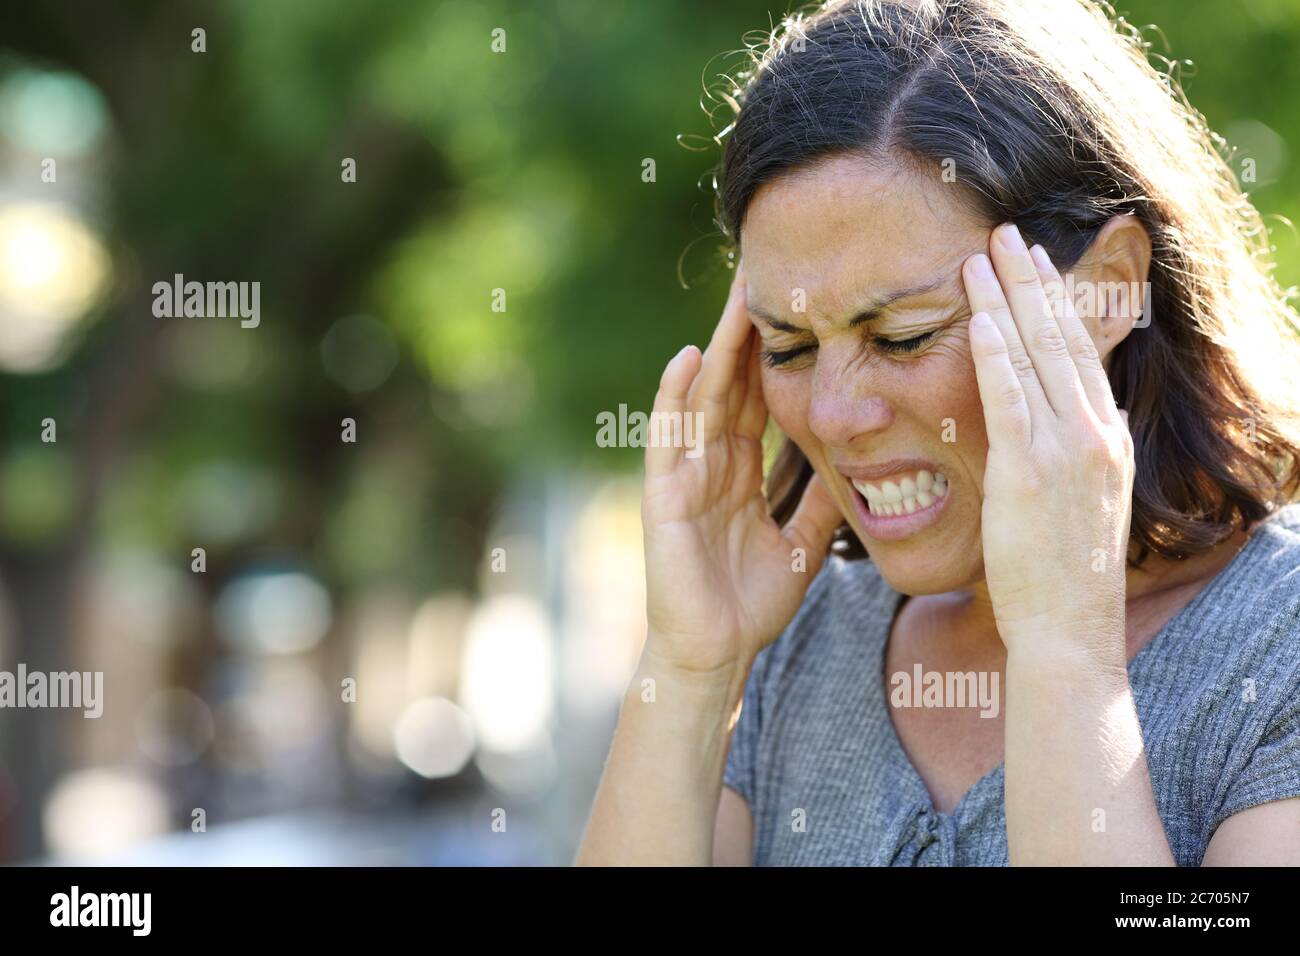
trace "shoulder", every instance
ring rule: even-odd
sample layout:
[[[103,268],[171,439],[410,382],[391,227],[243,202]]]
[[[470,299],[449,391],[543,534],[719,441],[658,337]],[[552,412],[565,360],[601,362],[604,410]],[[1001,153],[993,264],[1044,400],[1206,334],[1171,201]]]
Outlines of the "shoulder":
[[[1300,678],[1300,505],[1288,505],[1256,526],[1241,551],[1170,624],[1167,639],[1152,651],[1150,662],[1172,686],[1165,702],[1169,706],[1178,693],[1195,695],[1199,690],[1211,695],[1239,695],[1251,701],[1257,693],[1265,702],[1280,704],[1295,691]],[[1229,714],[1216,707],[1217,720],[1229,720]]]
[[[1232,657],[1268,655],[1300,666],[1300,641],[1294,638],[1300,626],[1300,503],[1279,510],[1254,528],[1245,546],[1194,600],[1182,622],[1182,636],[1198,638],[1189,645],[1183,642],[1179,652]]]
[[[1282,594],[1300,595],[1300,502],[1285,506],[1260,523],[1252,533],[1248,563],[1259,570],[1272,572],[1269,579],[1256,582]]]
[[[1245,547],[1220,575],[1221,587],[1210,586],[1197,616],[1202,632],[1219,635],[1224,645],[1258,660],[1262,655],[1289,670],[1300,667],[1300,544],[1300,504],[1292,504],[1276,512],[1254,529]]]
[[[1168,627],[1167,632],[1133,662],[1134,691],[1148,745],[1148,760],[1161,805],[1178,823],[1166,827],[1178,860],[1185,865],[1197,863],[1217,825],[1231,815],[1256,804],[1300,795],[1300,584],[1300,505],[1281,509],[1253,529],[1245,547]]]
[[[1240,661],[1258,677],[1272,685],[1280,703],[1295,702],[1300,688],[1300,504],[1292,504],[1280,510],[1255,529],[1234,580],[1234,594],[1216,608],[1234,644]]]

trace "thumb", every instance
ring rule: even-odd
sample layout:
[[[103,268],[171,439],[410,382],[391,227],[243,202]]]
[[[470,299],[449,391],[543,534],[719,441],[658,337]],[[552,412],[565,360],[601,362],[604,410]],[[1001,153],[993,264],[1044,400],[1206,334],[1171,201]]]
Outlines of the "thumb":
[[[794,514],[783,530],[783,534],[792,545],[805,549],[809,570],[815,573],[819,568],[827,553],[834,531],[844,520],[839,508],[819,475],[814,473],[807,485]]]
[[[1128,411],[1121,408],[1116,408],[1121,421],[1127,444],[1132,447],[1133,442],[1133,438],[1129,415]]]

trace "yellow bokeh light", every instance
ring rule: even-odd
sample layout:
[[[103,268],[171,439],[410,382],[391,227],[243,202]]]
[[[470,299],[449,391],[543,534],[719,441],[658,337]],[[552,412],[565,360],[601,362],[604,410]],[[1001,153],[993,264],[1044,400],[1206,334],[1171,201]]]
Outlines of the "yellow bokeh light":
[[[58,205],[42,203],[22,203],[0,207],[0,368],[12,371],[40,371],[57,361],[67,337],[104,287],[109,271],[109,256],[99,239],[79,217]]]

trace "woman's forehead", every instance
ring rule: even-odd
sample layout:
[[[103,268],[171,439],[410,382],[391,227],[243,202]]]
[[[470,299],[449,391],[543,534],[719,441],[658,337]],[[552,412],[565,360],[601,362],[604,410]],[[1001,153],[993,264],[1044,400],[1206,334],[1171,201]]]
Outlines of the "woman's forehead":
[[[943,182],[937,169],[932,177],[909,168],[886,168],[844,156],[764,183],[750,203],[742,236],[742,254],[753,300],[788,297],[794,287],[820,286],[824,298],[858,294],[862,287],[922,286],[943,269],[956,269],[971,252],[984,250],[989,228],[974,218],[953,183]]]
[[[896,290],[934,287],[934,291],[911,297],[913,304],[948,301],[960,289],[959,268],[966,256],[986,248],[988,228],[973,217],[951,184],[908,168],[884,168],[852,158],[842,158],[792,173],[764,185],[753,198],[744,224],[742,256],[750,290],[748,300],[764,309],[787,308],[797,288],[825,314],[862,307],[865,300],[888,295]]]

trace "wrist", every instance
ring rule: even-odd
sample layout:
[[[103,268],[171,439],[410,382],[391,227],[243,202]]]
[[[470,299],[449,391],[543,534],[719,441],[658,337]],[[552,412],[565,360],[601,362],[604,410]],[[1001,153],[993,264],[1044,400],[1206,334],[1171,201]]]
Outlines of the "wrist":
[[[628,688],[628,697],[661,699],[666,692],[676,704],[713,711],[719,708],[733,708],[739,703],[752,662],[752,657],[720,661],[715,666],[701,667],[685,665],[662,653],[652,634],[648,636]]]
[[[1125,614],[1122,603],[1118,612],[1096,611],[1092,613],[1062,614],[1016,621],[998,621],[998,629],[1009,656],[1039,660],[1049,668],[1057,660],[1072,666],[1119,666],[1123,671],[1126,661],[1126,627]]]
[[[1041,632],[1024,640],[1007,642],[1006,683],[1040,686],[1058,694],[1067,688],[1073,694],[1106,696],[1127,683],[1127,672],[1124,637],[1122,631],[1116,639],[1069,640],[1060,635],[1054,637]]]
[[[682,684],[704,689],[731,685],[739,674],[742,681],[753,663],[754,655],[741,650],[737,640],[735,650],[724,650],[715,646],[725,643],[717,641],[711,642],[715,647],[705,652],[698,651],[701,642],[693,638],[683,638],[659,632],[652,627],[648,631],[638,662],[638,673],[643,671],[651,676],[662,675]]]

